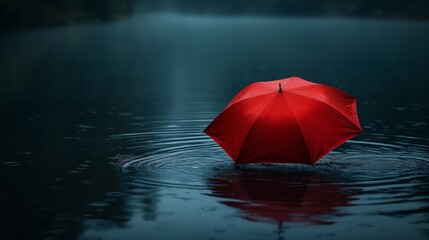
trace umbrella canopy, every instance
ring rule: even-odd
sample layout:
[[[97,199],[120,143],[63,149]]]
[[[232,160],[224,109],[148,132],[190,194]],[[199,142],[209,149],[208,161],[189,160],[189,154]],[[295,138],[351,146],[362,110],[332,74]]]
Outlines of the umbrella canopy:
[[[289,163],[314,164],[327,153],[362,131],[357,115],[356,106],[356,98],[345,92],[329,86],[315,83],[295,77],[278,80],[253,83],[241,90],[226,107],[223,112],[203,131],[214,139],[237,164],[252,163]]]
[[[242,217],[250,221],[279,223],[286,222],[304,222],[312,224],[332,224],[334,217],[329,217],[343,214],[337,208],[350,205],[351,195],[343,191],[340,186],[329,183],[329,180],[315,174],[307,173],[290,173],[286,174],[271,172],[259,172],[240,170],[241,171],[230,173],[225,173],[220,176],[209,179],[209,184],[212,189],[212,196],[221,197],[221,203],[241,210]]]

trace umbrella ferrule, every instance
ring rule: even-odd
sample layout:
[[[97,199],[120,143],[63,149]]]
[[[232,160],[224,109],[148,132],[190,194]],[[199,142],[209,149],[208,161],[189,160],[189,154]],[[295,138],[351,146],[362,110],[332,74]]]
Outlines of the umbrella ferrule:
[[[279,88],[278,92],[281,93],[283,92],[281,85],[281,83],[279,83]]]

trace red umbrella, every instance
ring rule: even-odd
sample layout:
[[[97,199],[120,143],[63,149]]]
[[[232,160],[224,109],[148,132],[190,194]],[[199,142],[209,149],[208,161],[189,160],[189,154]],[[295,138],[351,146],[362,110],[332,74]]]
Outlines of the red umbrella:
[[[310,82],[297,77],[265,82],[255,82],[242,89],[232,100],[218,117],[203,131],[215,140],[237,164],[250,163],[292,163],[313,164],[327,153],[362,131],[357,115],[356,106],[356,98],[349,94],[340,90],[326,85]]]
[[[209,180],[209,182],[212,187],[212,196],[222,197],[221,203],[241,210],[244,218],[250,221],[265,221],[278,223],[289,222],[304,222],[314,224],[330,224],[335,223],[331,220],[324,220],[319,217],[330,215],[333,216],[341,215],[337,208],[350,205],[351,195],[344,192],[338,185],[330,184],[327,180],[320,176],[308,174],[290,174],[283,175],[270,172],[261,172],[257,173],[244,171],[241,171],[237,174],[225,174]]]

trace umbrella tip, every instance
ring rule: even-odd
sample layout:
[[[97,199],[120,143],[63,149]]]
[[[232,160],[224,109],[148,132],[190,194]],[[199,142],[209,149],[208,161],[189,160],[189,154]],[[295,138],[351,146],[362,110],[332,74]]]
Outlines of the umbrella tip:
[[[279,83],[279,88],[278,92],[281,93],[283,92],[281,85],[281,83]]]

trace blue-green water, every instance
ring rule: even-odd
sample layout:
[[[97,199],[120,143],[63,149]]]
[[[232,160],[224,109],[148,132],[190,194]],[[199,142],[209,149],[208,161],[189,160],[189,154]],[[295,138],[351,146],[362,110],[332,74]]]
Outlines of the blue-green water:
[[[427,239],[429,216],[429,155],[428,120],[429,34],[428,21],[383,20],[315,17],[311,18],[216,16],[193,16],[169,13],[136,15],[121,21],[9,32],[0,36],[0,127],[2,134],[0,153],[1,234],[7,239],[316,239]],[[283,78],[296,75],[311,81],[332,85],[357,96],[359,114],[364,133],[346,143],[320,160],[315,166],[250,166],[237,168],[223,151],[202,131],[240,89],[251,82]]]

